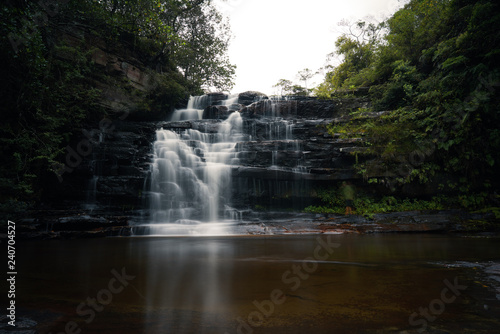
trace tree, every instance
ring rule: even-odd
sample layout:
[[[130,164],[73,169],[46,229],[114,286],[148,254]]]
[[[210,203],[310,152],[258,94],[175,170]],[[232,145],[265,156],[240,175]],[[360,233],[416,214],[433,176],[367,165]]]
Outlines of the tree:
[[[308,68],[306,68],[303,70],[298,72],[297,77],[298,75],[299,80],[304,82],[304,85],[306,92],[308,89],[307,81],[313,77],[314,77],[315,74]]]
[[[372,69],[373,65],[377,59],[377,53],[382,45],[382,38],[386,33],[386,23],[381,23],[369,22],[360,20],[353,23],[343,19],[338,25],[344,28],[343,34],[336,40],[335,44],[336,50],[328,55],[329,60],[335,57],[340,58],[340,64],[333,66],[333,69],[326,73],[324,81],[315,90],[315,94],[320,97],[327,98],[336,90],[341,88],[365,86],[372,84],[375,80]]]
[[[346,36],[350,38],[355,40],[360,43],[366,43],[375,44],[379,42],[387,32],[385,22],[376,22],[372,17],[368,17],[363,20],[358,20],[354,22],[344,19],[337,23],[338,26],[344,28],[340,31],[342,32],[342,36]]]
[[[308,96],[309,94],[308,90],[306,88],[299,85],[293,85],[291,88],[291,95],[296,96]]]
[[[332,71],[332,75],[326,79],[332,81],[332,86],[345,85],[366,77],[372,85],[370,90],[375,111],[391,110],[376,120],[355,121],[342,129],[334,128],[345,133],[362,132],[368,139],[368,152],[377,158],[361,167],[367,177],[370,170],[382,169],[394,176],[398,182],[410,182],[416,178],[424,182],[434,182],[433,175],[438,172],[449,180],[443,187],[466,192],[474,188],[490,189],[493,185],[500,186],[497,168],[500,159],[499,100],[500,68],[497,59],[500,52],[500,38],[495,23],[500,21],[500,3],[492,0],[411,0],[388,20],[386,26],[388,31],[383,40],[371,47],[372,43],[360,43],[361,38],[344,36],[337,40],[337,49],[344,57],[343,63]]]
[[[174,62],[181,70],[185,78],[202,88],[206,90],[214,89],[224,91],[230,91],[234,83],[232,79],[235,73],[235,66],[230,63],[226,53],[228,49],[231,36],[229,24],[215,8],[207,2],[189,11],[184,12],[178,19],[180,23],[178,31],[179,39],[178,43],[172,48],[176,51],[171,52],[171,57]]]
[[[185,79],[191,83],[191,94],[198,94],[205,90],[213,89],[229,91],[233,85],[233,79],[235,72],[235,66],[228,61],[227,52],[231,36],[230,27],[228,23],[210,0],[107,0],[99,1],[87,0],[79,1],[74,0],[69,3],[68,11],[64,14],[77,20],[82,20],[81,13],[85,13],[83,20],[91,26],[96,27],[102,35],[117,39],[122,43],[128,43],[135,51],[140,53],[144,62],[159,72],[164,71],[181,71]]]
[[[276,84],[272,87],[275,88],[279,89],[279,94],[277,95],[283,96],[288,95],[292,93],[292,85],[293,85],[292,81],[285,79],[280,79],[277,84]]]
[[[450,12],[451,8],[449,0],[420,0],[418,1],[411,1],[393,15],[387,22],[387,26],[390,32],[386,38],[391,47],[398,51],[398,56],[410,61],[414,64],[418,63],[422,51],[436,44],[438,40],[442,38],[443,34],[447,33],[452,25]]]

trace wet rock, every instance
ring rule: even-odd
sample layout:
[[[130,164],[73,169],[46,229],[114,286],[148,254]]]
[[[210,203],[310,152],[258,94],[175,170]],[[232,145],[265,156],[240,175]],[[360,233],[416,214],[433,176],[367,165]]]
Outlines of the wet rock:
[[[168,122],[159,123],[157,128],[161,128],[165,129],[170,130],[187,129],[192,128],[192,122],[190,121],[172,121]]]
[[[231,112],[227,106],[217,106],[213,105],[204,109],[203,115],[203,119],[219,119],[223,120],[227,119],[232,111]]]
[[[221,105],[223,101],[228,99],[228,95],[220,92],[212,92],[214,93],[209,93],[207,94],[209,101],[209,105]]]
[[[13,327],[7,323],[11,320],[5,315],[0,316],[0,334],[14,333],[15,334],[36,334],[38,333],[35,328],[38,324],[35,320],[25,317],[20,317],[16,318],[14,327]]]
[[[107,236],[107,234],[105,231],[101,230],[102,231],[61,231],[59,234],[60,238],[65,239],[85,239],[102,238]]]
[[[227,105],[227,106],[230,112],[231,111],[238,111],[242,109],[243,107],[243,105],[238,103],[232,103],[234,104]]]
[[[81,216],[76,216],[72,217],[64,217],[60,218],[55,222],[48,225],[51,231],[66,231],[88,231],[98,229],[104,229],[117,226],[121,227],[128,225],[128,219],[125,217],[121,217],[113,219],[108,219],[103,217]]]
[[[365,98],[343,98],[345,99],[323,100],[265,100],[259,101],[245,107],[241,110],[242,116],[247,118],[272,117],[282,117],[288,119],[292,118],[297,119],[332,119],[347,115],[351,112],[356,111],[360,108],[366,108],[370,106],[370,101]]]
[[[266,100],[269,98],[264,94],[259,92],[253,91],[248,91],[239,94],[237,103],[246,106],[258,101],[262,100]]]
[[[214,119],[206,119],[202,120],[199,120],[191,121],[192,125],[192,128],[199,131],[203,133],[216,133],[218,132],[221,121],[222,120]]]

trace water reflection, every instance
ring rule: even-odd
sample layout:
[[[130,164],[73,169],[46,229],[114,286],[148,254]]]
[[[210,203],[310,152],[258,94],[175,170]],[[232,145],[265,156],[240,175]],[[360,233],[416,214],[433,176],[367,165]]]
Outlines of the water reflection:
[[[229,259],[233,257],[234,249],[231,244],[224,243],[219,240],[179,238],[181,239],[159,239],[149,242],[143,247],[137,248],[136,242],[129,245],[142,260],[143,274],[146,280],[142,287],[144,298],[144,333],[151,333],[163,332],[170,333],[200,333],[204,332],[203,326],[213,327],[221,323],[218,316],[231,313],[230,302],[231,282],[233,278],[233,268]]]
[[[329,238],[340,245],[329,258],[310,265],[310,272],[296,273],[294,267],[304,267],[304,259],[314,257],[319,236],[241,237],[146,237],[25,243],[19,250],[19,274],[17,302],[31,312],[39,323],[39,334],[64,332],[65,323],[76,321],[85,333],[175,333],[183,334],[222,333],[250,333],[241,321],[260,325],[250,328],[256,333],[315,333],[348,332],[369,333],[394,328],[402,331],[412,329],[408,322],[409,315],[439,297],[445,280],[454,282],[456,276],[468,289],[455,302],[446,306],[446,311],[432,325],[455,333],[458,318],[462,327],[473,328],[487,319],[476,308],[476,292],[486,293],[484,287],[476,283],[476,264],[468,267],[463,265],[464,261],[499,261],[498,251],[499,239],[472,239],[443,236],[389,235],[357,236],[336,235]],[[108,286],[112,269],[122,269],[135,277],[122,292],[113,296],[113,301],[88,324],[75,310],[79,304]],[[249,317],[257,311],[256,304],[265,305],[275,290],[282,290],[285,301],[275,305],[272,313],[261,322]]]

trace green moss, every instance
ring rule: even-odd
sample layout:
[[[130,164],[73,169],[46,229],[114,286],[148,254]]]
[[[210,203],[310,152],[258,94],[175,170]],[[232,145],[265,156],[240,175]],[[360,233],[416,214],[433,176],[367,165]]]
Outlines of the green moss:
[[[498,220],[500,217],[500,207],[489,207],[483,208],[487,203],[487,194],[482,192],[475,194],[448,196],[441,195],[433,197],[429,199],[411,198],[403,198],[395,196],[383,196],[383,197],[371,195],[359,191],[354,201],[355,213],[359,215],[370,217],[374,214],[381,213],[412,211],[440,210],[449,209],[462,209],[469,210],[478,209],[472,213],[483,213],[492,212]],[[316,213],[343,214],[345,210],[345,202],[339,188],[330,188],[316,190],[319,199],[324,203],[319,206],[310,206],[304,209],[305,212]]]
[[[496,219],[500,219],[500,207],[488,207],[472,212],[475,213],[490,213],[494,214]]]
[[[473,232],[482,232],[494,230],[499,230],[500,226],[494,222],[490,221],[482,220],[470,220],[464,223],[463,224],[463,228],[464,227],[466,231]]]

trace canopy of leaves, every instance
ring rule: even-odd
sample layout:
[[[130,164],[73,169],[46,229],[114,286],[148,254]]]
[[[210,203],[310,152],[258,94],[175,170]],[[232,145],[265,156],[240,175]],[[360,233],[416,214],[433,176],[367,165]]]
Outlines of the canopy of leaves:
[[[500,93],[500,66],[497,60],[500,49],[500,36],[497,28],[500,21],[500,3],[492,0],[411,0],[383,24],[387,32],[375,40],[359,40],[353,35],[346,34],[336,41],[337,53],[343,56],[343,62],[327,75],[324,82],[316,90],[317,95],[327,97],[337,88],[369,86],[373,101],[373,111],[391,111],[380,118],[360,120],[362,113],[345,126],[331,126],[331,132],[340,131],[348,135],[363,133],[369,149],[364,151],[378,157],[370,162],[359,166],[367,178],[374,174],[369,171],[385,169],[387,174],[402,182],[409,182],[416,178],[424,182],[431,182],[435,174],[448,174],[449,187],[460,187],[464,192],[473,187],[499,186],[498,168],[500,147]]]

